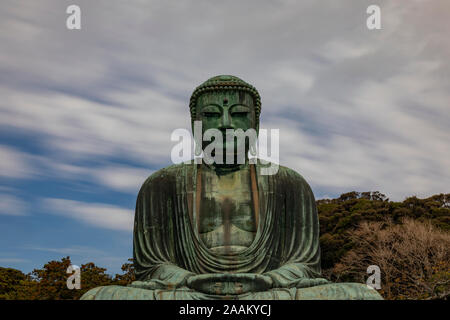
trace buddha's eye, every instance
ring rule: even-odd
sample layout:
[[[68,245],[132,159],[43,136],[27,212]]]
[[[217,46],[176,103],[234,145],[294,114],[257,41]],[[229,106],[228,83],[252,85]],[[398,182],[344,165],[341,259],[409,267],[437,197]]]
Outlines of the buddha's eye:
[[[205,112],[203,112],[203,116],[208,117],[219,117],[220,115],[220,113],[219,112],[207,111]]]
[[[231,115],[234,117],[246,117],[250,111],[248,107],[240,105],[237,105],[231,109]]]
[[[232,116],[244,117],[248,115],[247,114],[250,112],[246,111],[234,111],[230,114],[232,114]]]

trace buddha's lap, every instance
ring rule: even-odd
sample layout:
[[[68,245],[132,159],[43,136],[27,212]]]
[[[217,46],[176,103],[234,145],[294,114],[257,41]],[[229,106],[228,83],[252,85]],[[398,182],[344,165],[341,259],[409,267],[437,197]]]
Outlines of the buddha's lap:
[[[370,288],[363,284],[355,283],[334,283],[305,288],[276,288],[261,292],[251,292],[243,294],[230,296],[212,295],[206,294],[184,287],[173,290],[158,289],[152,290],[131,287],[117,286],[105,286],[92,289],[87,292],[82,296],[81,300],[203,300],[234,300],[332,300],[383,300],[376,290]]]

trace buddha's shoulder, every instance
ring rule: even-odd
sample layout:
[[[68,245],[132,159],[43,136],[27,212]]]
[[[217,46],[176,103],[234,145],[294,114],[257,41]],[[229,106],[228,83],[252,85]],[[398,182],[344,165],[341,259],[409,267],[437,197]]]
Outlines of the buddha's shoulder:
[[[195,165],[191,162],[186,162],[184,163],[176,164],[165,167],[154,172],[146,179],[142,186],[143,187],[150,186],[165,185],[173,183],[177,180],[192,172]],[[258,162],[260,169],[266,169],[265,174],[268,175],[273,175],[276,180],[283,181],[305,186],[310,187],[304,177],[298,172],[288,167],[268,162],[262,163]],[[276,170],[268,170],[271,168],[276,168]]]
[[[171,182],[178,178],[181,178],[185,173],[186,175],[187,170],[191,170],[194,165],[187,162],[185,163],[175,164],[160,169],[154,172],[147,178],[143,184],[143,187],[153,184],[157,184],[161,183],[166,184]]]
[[[305,178],[297,171],[288,167],[280,165],[278,173],[283,176],[288,176],[294,178],[292,179],[296,179],[301,180],[306,182]]]
[[[280,181],[293,183],[299,185],[307,186],[309,189],[310,187],[304,176],[297,171],[288,167],[281,165],[279,165],[269,162],[270,163],[260,164],[260,168],[270,168],[270,167],[274,168],[278,167],[276,173],[274,173],[274,177],[275,179]]]

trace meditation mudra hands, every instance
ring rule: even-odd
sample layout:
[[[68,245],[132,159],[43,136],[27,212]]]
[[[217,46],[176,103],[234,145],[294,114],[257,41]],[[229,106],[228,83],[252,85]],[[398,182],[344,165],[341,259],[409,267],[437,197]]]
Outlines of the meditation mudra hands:
[[[277,287],[272,277],[263,274],[243,273],[230,273],[228,274],[203,274],[190,276],[186,280],[186,284],[188,287],[197,291],[209,294],[228,295],[234,295],[252,292],[266,291],[272,288]],[[327,284],[331,282],[323,278],[301,278],[291,282],[291,283],[288,287],[304,288]]]
[[[263,274],[245,273],[223,273],[193,274],[192,273],[183,275],[177,274],[173,274],[169,281],[157,279],[152,279],[149,281],[134,281],[131,286],[146,289],[173,289],[183,287],[187,287],[196,291],[208,294],[219,295],[237,295],[252,292],[266,291],[272,288],[278,288],[285,287],[290,288],[294,287],[299,288],[305,288],[319,285],[328,284],[328,280],[321,278],[301,278],[290,281],[282,285],[268,275]]]
[[[173,289],[183,287],[187,287],[196,291],[209,294],[224,295],[235,295],[249,292],[264,291],[272,288],[273,284],[272,278],[266,275],[246,273],[234,273],[220,274],[211,273],[207,274],[191,274],[178,277],[171,277],[170,282],[157,279],[152,279],[148,281],[135,281],[130,285],[133,287],[145,289]]]
[[[186,284],[188,287],[197,291],[209,294],[226,295],[235,295],[250,292],[265,291],[273,287],[273,282],[271,277],[265,275],[248,273],[227,273],[225,274],[204,274],[194,275],[187,278]]]

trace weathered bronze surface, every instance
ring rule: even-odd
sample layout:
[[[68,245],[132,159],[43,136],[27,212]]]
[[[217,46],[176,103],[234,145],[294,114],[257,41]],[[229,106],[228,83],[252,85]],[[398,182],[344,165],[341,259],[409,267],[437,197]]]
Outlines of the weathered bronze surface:
[[[204,164],[185,163],[168,167],[155,172],[144,183],[137,197],[134,231],[134,257],[137,281],[126,287],[116,286],[98,287],[87,292],[81,299],[294,299],[382,299],[378,293],[364,284],[350,283],[333,283],[321,278],[318,217],[314,196],[310,187],[301,175],[291,169],[281,166],[275,175],[261,175],[260,169],[271,164],[250,164],[247,158],[244,164]],[[210,128],[216,128],[221,130],[259,128],[260,98],[255,88],[234,76],[218,76],[208,80],[196,89],[191,98],[190,106],[192,120],[202,121],[203,132]]]

